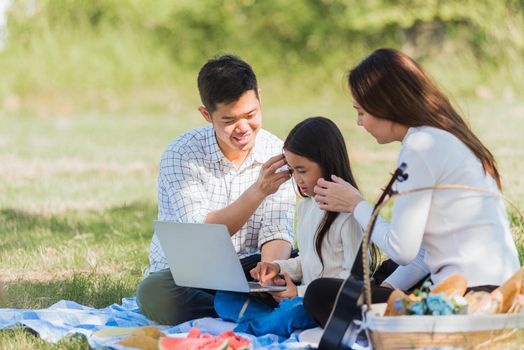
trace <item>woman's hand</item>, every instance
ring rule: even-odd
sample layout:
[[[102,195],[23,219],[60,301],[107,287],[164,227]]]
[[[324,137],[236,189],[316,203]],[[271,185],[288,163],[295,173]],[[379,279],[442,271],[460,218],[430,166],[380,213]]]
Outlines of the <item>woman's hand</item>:
[[[315,199],[320,209],[335,212],[353,212],[355,207],[360,201],[364,200],[359,191],[350,184],[342,179],[332,174],[331,178],[334,182],[327,181],[321,178],[317,181],[317,185],[314,187]]]
[[[277,263],[263,262],[259,262],[256,267],[250,270],[250,275],[255,279],[259,281],[262,285],[268,281],[273,280],[277,276],[280,271],[280,267]]]
[[[280,302],[284,299],[287,299],[292,298],[297,296],[298,294],[297,286],[294,284],[289,275],[287,272],[284,272],[284,277],[286,284],[286,290],[279,292],[273,292],[271,293],[275,301]]]
[[[380,286],[380,287],[392,289],[395,289],[392,285],[387,282],[383,282]]]

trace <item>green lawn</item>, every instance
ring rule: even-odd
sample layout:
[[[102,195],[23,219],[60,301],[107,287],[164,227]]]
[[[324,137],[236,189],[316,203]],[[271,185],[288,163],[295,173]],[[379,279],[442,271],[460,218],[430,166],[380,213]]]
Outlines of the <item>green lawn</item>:
[[[165,146],[175,137],[189,128],[205,125],[196,110],[195,97],[178,102],[172,112],[126,113],[95,112],[76,115],[0,114],[0,253],[0,279],[6,282],[5,297],[0,302],[0,308],[44,308],[62,299],[68,299],[96,307],[104,307],[133,295],[148,260],[148,248],[152,232],[151,221],[156,218],[156,174],[160,156]],[[320,114],[334,119],[344,132],[357,178],[367,198],[374,202],[395,164],[399,144],[380,146],[361,129],[357,128],[350,99],[342,93],[319,95],[309,99],[264,97],[264,127],[283,138],[295,123],[306,117]],[[462,106],[476,132],[496,156],[504,182],[505,194],[520,207],[524,207],[524,143],[523,104],[479,101],[465,101]],[[56,345],[50,345],[22,330],[0,331],[0,349],[25,348],[76,349],[88,347],[84,339],[67,339]],[[523,240],[524,227],[518,220],[514,210],[510,210],[521,257],[524,256]]]

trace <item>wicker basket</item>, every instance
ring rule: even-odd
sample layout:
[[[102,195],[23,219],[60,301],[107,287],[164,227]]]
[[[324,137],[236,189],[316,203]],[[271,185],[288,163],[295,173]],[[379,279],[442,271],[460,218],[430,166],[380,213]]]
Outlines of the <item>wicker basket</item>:
[[[387,304],[371,304],[371,286],[369,272],[369,254],[362,254],[364,273],[365,305],[363,305],[363,326],[366,330],[373,349],[404,349],[446,347],[458,347],[466,349],[524,349],[524,313],[512,314],[477,315],[423,316],[412,315],[406,316],[383,316]],[[362,248],[365,253],[368,249],[370,232],[372,223],[384,205],[392,199],[396,197],[422,191],[431,190],[462,189],[485,192],[493,195],[500,196],[500,194],[473,187],[458,185],[446,185],[416,189],[393,195],[376,208],[364,233]],[[512,203],[508,201],[517,211],[522,221],[522,214]]]
[[[459,347],[467,349],[489,349],[512,345],[516,349],[518,345],[524,344],[524,314],[467,315],[435,316],[382,316],[386,304],[373,304],[371,310],[365,313],[365,323],[369,338],[374,349],[404,349],[442,347]]]

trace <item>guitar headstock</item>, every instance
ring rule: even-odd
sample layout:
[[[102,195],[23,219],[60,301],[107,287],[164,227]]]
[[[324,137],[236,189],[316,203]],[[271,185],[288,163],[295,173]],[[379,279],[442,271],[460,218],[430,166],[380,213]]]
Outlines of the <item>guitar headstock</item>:
[[[403,162],[400,165],[395,171],[393,175],[395,179],[399,182],[402,182],[408,179],[408,174],[405,172],[407,168],[407,164]]]

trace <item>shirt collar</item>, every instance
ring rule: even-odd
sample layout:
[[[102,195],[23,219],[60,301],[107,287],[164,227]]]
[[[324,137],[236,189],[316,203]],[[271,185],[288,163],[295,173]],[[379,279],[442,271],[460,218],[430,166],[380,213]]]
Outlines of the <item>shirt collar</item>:
[[[407,140],[408,136],[414,132],[419,128],[415,127],[410,127],[406,133],[404,137],[401,142],[403,144]]]
[[[219,161],[224,158],[225,158],[223,154],[218,145],[215,134],[214,129],[211,124],[206,127],[206,142],[205,147],[206,151],[205,158],[209,163],[215,163]]]
[[[259,129],[258,133],[257,133],[254,146],[250,155],[250,158],[252,158],[254,162],[261,164],[265,163],[268,160],[266,139],[264,131],[265,130]]]

